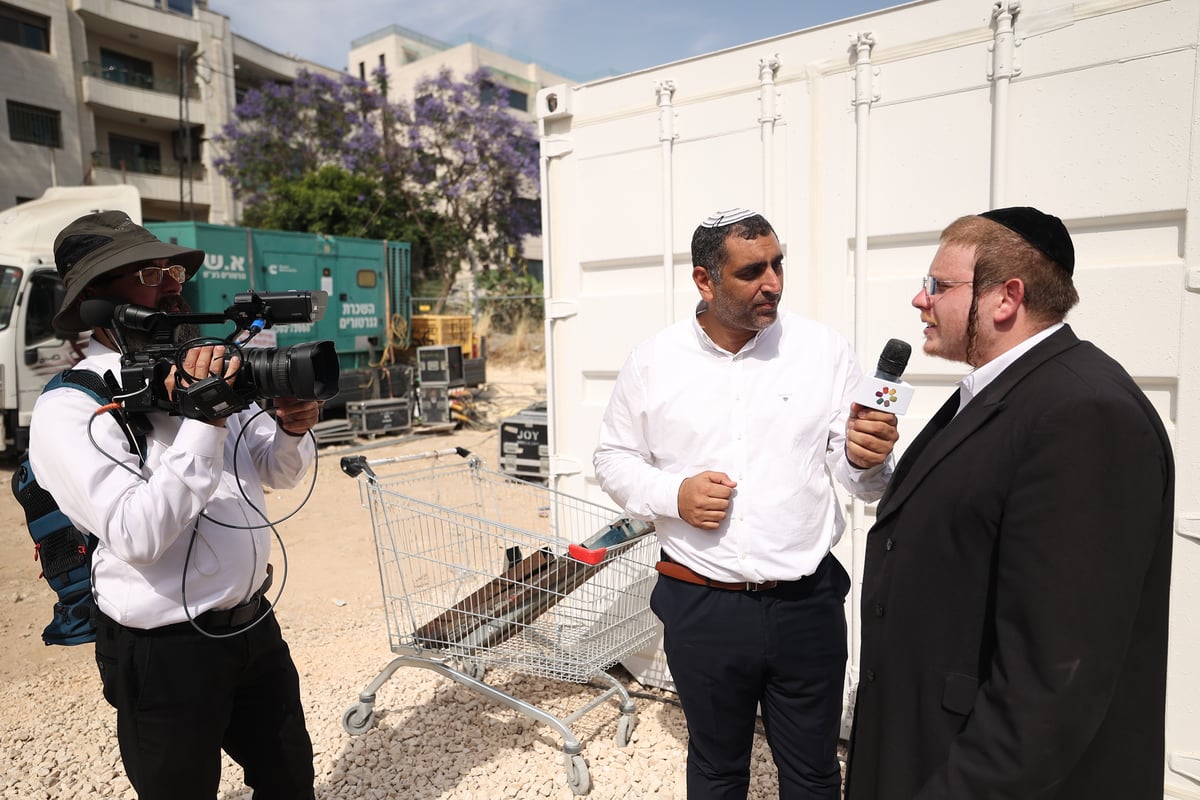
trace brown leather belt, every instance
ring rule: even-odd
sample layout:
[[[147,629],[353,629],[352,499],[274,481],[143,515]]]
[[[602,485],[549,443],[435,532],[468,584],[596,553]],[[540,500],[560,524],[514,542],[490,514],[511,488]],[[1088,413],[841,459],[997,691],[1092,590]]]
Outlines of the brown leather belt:
[[[714,580],[701,575],[684,565],[670,560],[664,555],[664,560],[657,561],[655,569],[661,574],[667,577],[686,582],[723,590],[752,592],[769,590],[775,588],[779,585],[779,581],[772,580],[759,583],[751,582],[738,582],[734,583]]]

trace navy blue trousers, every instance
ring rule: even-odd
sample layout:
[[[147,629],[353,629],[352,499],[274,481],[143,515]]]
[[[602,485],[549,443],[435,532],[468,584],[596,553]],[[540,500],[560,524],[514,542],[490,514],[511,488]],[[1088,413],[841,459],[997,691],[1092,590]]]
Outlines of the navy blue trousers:
[[[828,555],[811,576],[763,592],[743,592],[715,589],[660,576],[651,596],[651,607],[664,625],[664,650],[688,726],[687,788],[689,800],[745,800],[749,785],[749,769],[758,707],[771,752],[779,773],[779,795],[782,800],[839,800],[841,779],[837,756],[847,644],[844,604],[851,579],[833,555]]]
[[[253,787],[255,800],[311,800],[314,796],[313,748],[304,722],[298,674],[273,612],[255,626],[228,638],[214,639],[203,636],[186,623],[155,630],[140,630],[122,626],[100,614],[95,652],[106,700],[117,710],[118,743],[128,778],[142,800],[215,800],[219,788],[222,748],[244,769],[246,785]]]

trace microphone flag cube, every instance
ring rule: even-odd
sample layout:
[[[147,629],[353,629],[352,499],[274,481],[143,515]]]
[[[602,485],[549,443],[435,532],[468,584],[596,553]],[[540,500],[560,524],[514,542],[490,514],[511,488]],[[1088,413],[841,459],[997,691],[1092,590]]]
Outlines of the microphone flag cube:
[[[871,410],[879,410],[901,416],[906,413],[915,390],[913,386],[901,380],[887,380],[876,377],[865,377],[853,400],[860,405]]]

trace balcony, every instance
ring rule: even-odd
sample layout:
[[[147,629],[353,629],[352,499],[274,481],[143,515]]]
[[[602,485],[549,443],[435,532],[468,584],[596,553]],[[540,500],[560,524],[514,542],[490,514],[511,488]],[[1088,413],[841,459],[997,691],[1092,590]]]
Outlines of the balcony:
[[[138,0],[131,2],[114,2],[110,0],[70,0],[70,8],[80,15],[89,33],[98,33],[124,41],[135,38],[145,47],[161,52],[173,53],[177,45],[192,45],[201,40],[202,29],[192,16],[155,7],[155,3]]]
[[[180,97],[180,82],[174,79],[156,78],[150,75],[116,67],[106,67],[95,62],[85,61],[83,65],[83,74],[88,77],[95,77],[105,81],[125,86],[169,95],[175,98]],[[200,97],[198,85],[193,82],[186,87],[186,96],[191,100],[198,101]]]
[[[92,153],[92,183],[96,185],[113,185],[126,184],[136,186],[144,200],[175,202],[179,201],[181,181],[185,195],[197,206],[211,206],[211,190],[203,165],[193,164],[189,173],[177,162],[166,162],[148,159],[125,160],[113,158],[110,154],[98,151]]]
[[[119,69],[107,69],[95,62],[83,62],[83,77],[82,85],[84,102],[94,109],[106,109],[111,115],[132,121],[145,117],[146,123],[161,129],[178,127],[181,114],[180,84],[176,80],[156,78]],[[198,85],[187,85],[184,96],[187,100],[185,113],[187,122],[193,125],[203,124],[204,115]],[[152,118],[157,124],[149,123]]]

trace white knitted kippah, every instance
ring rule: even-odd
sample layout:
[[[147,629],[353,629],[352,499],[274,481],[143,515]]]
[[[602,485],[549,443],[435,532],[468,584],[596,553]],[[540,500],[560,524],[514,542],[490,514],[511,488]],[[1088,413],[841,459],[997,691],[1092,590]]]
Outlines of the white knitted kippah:
[[[721,227],[735,223],[757,214],[755,211],[743,208],[733,208],[726,210],[717,212],[709,216],[701,223],[701,227],[710,228]]]

